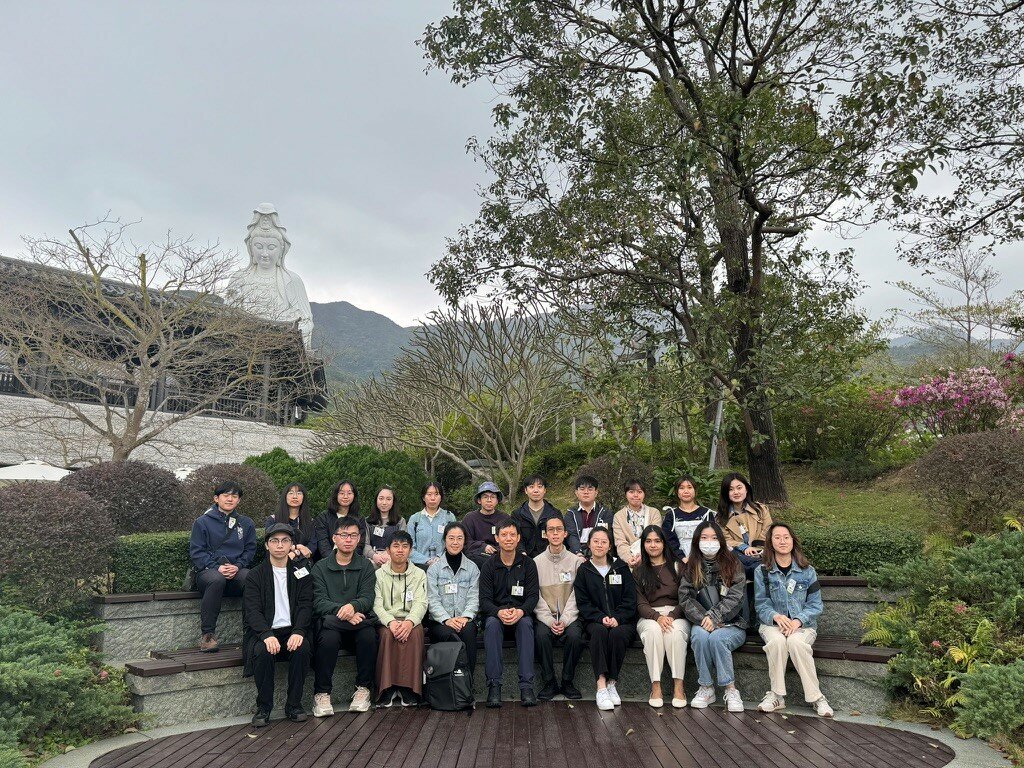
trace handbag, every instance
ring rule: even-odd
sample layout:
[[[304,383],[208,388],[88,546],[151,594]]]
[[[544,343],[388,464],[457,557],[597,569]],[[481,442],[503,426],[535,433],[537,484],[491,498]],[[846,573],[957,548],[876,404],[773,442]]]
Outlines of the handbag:
[[[182,583],[182,591],[190,592],[197,591],[197,570],[191,562],[185,572]],[[233,529],[231,526],[226,525],[226,533],[215,549],[220,549],[228,539]],[[236,519],[229,515],[229,519]]]

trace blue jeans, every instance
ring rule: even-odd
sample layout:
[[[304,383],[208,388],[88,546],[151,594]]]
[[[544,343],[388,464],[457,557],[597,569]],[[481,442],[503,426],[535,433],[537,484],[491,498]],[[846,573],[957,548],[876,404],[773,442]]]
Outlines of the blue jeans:
[[[743,645],[746,639],[746,632],[738,627],[729,625],[708,632],[695,623],[691,628],[690,641],[698,671],[698,681],[701,686],[713,687],[712,665],[717,672],[719,686],[731,685],[735,679],[732,655],[733,651]]]
[[[507,628],[497,617],[491,616],[486,618],[484,634],[485,660],[485,674],[488,685],[501,685],[503,677],[502,646],[505,635],[514,633],[518,655],[518,668],[519,685],[521,689],[533,685],[534,677],[534,659],[535,643],[533,617],[526,615],[514,625]]]

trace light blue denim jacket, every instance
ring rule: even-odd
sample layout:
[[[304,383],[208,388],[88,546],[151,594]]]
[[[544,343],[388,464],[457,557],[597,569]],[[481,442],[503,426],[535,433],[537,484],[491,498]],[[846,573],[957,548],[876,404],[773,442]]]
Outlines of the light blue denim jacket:
[[[440,623],[456,617],[476,618],[479,608],[479,587],[480,571],[478,566],[463,553],[462,561],[457,573],[453,572],[445,557],[440,558],[427,570],[428,604],[430,617]],[[456,584],[456,592],[452,594],[445,588],[451,584]]]
[[[432,522],[424,509],[410,516],[407,531],[413,539],[413,547],[410,558],[413,563],[420,565],[424,564],[432,557],[443,555],[445,551],[443,529],[448,523],[456,521],[456,517],[453,513],[440,508]]]
[[[755,608],[760,624],[774,626],[773,616],[779,614],[799,620],[804,628],[815,629],[824,607],[818,577],[814,568],[809,565],[803,569],[794,561],[790,574],[786,576],[774,565],[769,572],[766,565],[755,568]],[[792,593],[787,587],[791,579],[793,583]]]

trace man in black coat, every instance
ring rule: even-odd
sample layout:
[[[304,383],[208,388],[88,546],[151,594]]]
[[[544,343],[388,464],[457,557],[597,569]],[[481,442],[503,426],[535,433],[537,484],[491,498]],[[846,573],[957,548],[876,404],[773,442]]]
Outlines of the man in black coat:
[[[275,524],[265,531],[265,542],[268,558],[248,572],[243,599],[243,619],[244,625],[243,648],[245,676],[254,676],[257,689],[257,710],[252,722],[257,728],[268,725],[273,704],[275,661],[288,660],[288,681],[285,714],[291,721],[301,722],[307,719],[301,703],[306,672],[310,663],[311,645],[306,636],[312,617],[313,587],[306,561],[300,557],[293,561],[287,556],[293,544],[292,528],[285,524]]]

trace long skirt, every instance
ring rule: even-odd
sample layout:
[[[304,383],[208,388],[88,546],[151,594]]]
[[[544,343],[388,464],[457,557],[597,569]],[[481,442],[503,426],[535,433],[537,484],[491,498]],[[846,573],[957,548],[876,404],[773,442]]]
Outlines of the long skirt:
[[[376,671],[378,679],[377,684],[378,694],[393,686],[399,686],[410,689],[417,695],[422,694],[422,666],[424,651],[424,632],[421,624],[414,627],[407,641],[403,643],[397,641],[386,626],[378,627],[379,641]]]

